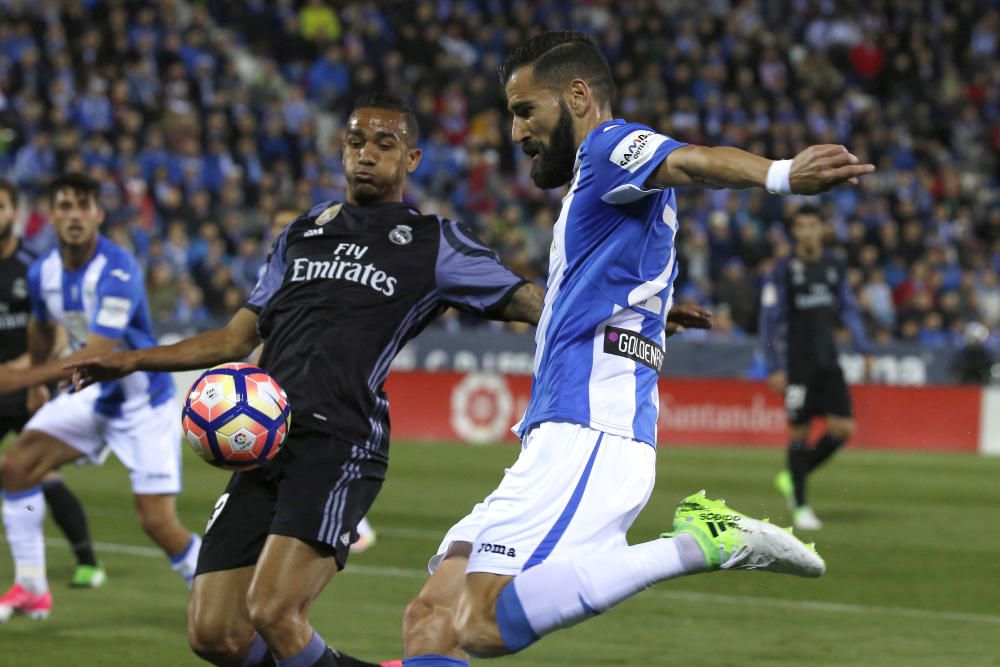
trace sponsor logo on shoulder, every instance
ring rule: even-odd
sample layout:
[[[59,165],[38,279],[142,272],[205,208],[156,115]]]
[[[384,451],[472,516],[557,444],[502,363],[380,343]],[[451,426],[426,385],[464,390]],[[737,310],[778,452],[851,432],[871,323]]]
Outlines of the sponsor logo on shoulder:
[[[613,163],[626,170],[633,171],[639,166],[650,159],[660,145],[667,138],[651,130],[636,130],[625,137],[616,145],[609,159]]]
[[[325,230],[322,228],[316,228],[305,231],[303,234],[303,238],[307,238],[315,236],[323,235]]]
[[[391,242],[397,245],[404,245],[408,244],[413,240],[412,227],[405,225],[397,225],[394,229],[390,231],[388,237]]]
[[[116,268],[109,271],[109,275],[110,275],[124,282],[130,280],[130,274],[122,269],[120,268]]]
[[[314,224],[318,226],[322,226],[334,219],[342,208],[343,204],[341,203],[337,203],[327,208],[315,219]]]
[[[630,330],[607,326],[604,333],[604,353],[629,359],[658,372],[661,370],[664,354],[662,346],[655,341]]]

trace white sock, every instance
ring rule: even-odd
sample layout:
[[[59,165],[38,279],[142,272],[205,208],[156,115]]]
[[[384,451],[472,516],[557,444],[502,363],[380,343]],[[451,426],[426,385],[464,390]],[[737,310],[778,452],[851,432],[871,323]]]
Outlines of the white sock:
[[[13,493],[4,492],[2,512],[3,521],[15,566],[15,583],[19,584],[31,593],[40,594],[48,590],[46,571],[43,525],[46,506],[41,486],[26,491]]]
[[[497,605],[497,622],[508,650],[518,651],[551,631],[576,624],[586,618],[603,612],[657,582],[706,570],[707,562],[697,542],[690,535],[682,534],[672,538],[663,538],[571,561],[546,561],[516,576],[502,592]]]
[[[196,570],[198,555],[200,550],[201,542],[200,537],[196,534],[192,533],[190,542],[181,553],[174,556],[170,557],[171,567],[176,572],[182,577],[190,588],[193,582]]]

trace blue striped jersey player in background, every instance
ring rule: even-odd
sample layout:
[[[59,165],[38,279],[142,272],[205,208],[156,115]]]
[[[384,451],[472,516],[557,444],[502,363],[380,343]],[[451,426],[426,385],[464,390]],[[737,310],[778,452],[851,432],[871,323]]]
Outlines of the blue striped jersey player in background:
[[[649,498],[654,482],[658,400],[656,386],[677,264],[675,239],[679,226],[674,187],[763,188],[778,194],[815,194],[873,171],[839,145],[810,146],[792,160],[772,161],[737,149],[689,146],[645,126],[614,117],[611,110],[614,88],[609,65],[591,39],[580,32],[544,32],[516,49],[499,71],[513,119],[512,137],[532,160],[531,177],[542,188],[568,187],[555,228],[543,312],[537,329],[533,387],[527,410],[516,430],[522,441],[521,454],[494,492],[448,532],[430,566],[432,575],[404,617],[404,665],[426,667],[468,665],[468,656],[491,657],[518,652],[548,633],[601,613],[658,581],[718,569],[759,569],[816,577],[826,568],[817,553],[780,528],[745,516],[698,493],[684,500],[675,512],[670,532],[645,544],[628,545],[625,533]]]
[[[0,361],[12,364],[19,372],[29,367],[27,325],[31,309],[28,288],[28,269],[37,257],[23,242],[15,231],[19,194],[17,187],[11,182],[0,178]],[[69,585],[78,588],[98,588],[106,582],[106,572],[98,562],[92,545],[86,517],[80,500],[65,483],[61,475],[54,472],[46,476],[41,485],[47,509],[70,543],[77,563]],[[0,396],[0,442],[8,435],[20,433],[32,414],[51,398],[50,387],[38,385],[25,390]],[[22,599],[20,604],[9,604],[10,600],[0,597],[0,620],[13,611],[23,612],[30,618],[39,603],[45,608],[47,601],[36,598],[31,605]],[[59,329],[52,352],[57,355],[66,346],[64,330]]]
[[[200,539],[181,525],[175,512],[175,496],[181,491],[180,432],[173,382],[168,374],[143,372],[100,384],[78,393],[63,393],[45,404],[33,415],[3,461],[3,521],[15,566],[15,585],[0,612],[32,606],[32,601],[16,595],[18,587],[33,596],[48,596],[43,531],[45,504],[41,483],[44,477],[61,465],[81,459],[100,463],[110,449],[128,469],[136,508],[143,529],[162,548],[176,571],[189,583],[194,575]],[[27,281],[32,310],[28,322],[28,349],[32,366],[25,371],[0,371],[0,394],[70,378],[63,365],[72,360],[120,349],[136,349],[155,345],[141,267],[129,253],[98,233],[105,214],[99,203],[99,184],[84,174],[66,174],[49,185],[50,216],[58,238],[58,246],[31,264]],[[63,359],[51,360],[57,322],[66,330],[73,354]]]

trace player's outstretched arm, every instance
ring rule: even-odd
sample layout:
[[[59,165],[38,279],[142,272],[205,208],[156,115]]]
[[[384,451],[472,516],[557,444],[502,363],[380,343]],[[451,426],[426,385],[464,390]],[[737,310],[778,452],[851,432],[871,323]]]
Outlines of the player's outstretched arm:
[[[656,188],[695,185],[716,188],[733,188],[762,187],[775,194],[817,194],[845,183],[857,184],[858,178],[874,171],[875,167],[870,164],[860,164],[858,158],[841,145],[826,144],[810,146],[790,160],[773,161],[733,147],[683,146],[671,152],[647,183]]]
[[[505,321],[515,321],[524,322],[536,326],[540,320],[544,298],[544,289],[532,283],[525,283],[513,293],[503,309],[498,312],[499,318]]]
[[[118,343],[118,339],[106,337],[93,332],[88,334],[83,348],[62,359],[53,359],[57,337],[57,328],[50,323],[42,322],[31,316],[28,323],[28,354],[31,365],[27,368],[18,370],[11,364],[0,365],[0,395],[68,379],[71,373],[65,368],[66,364],[81,359],[106,354],[112,351]]]
[[[226,362],[242,360],[248,356],[260,342],[256,329],[257,314],[246,308],[240,308],[226,326],[208,331],[172,345],[83,357],[78,357],[70,363],[63,362],[63,367],[72,373],[73,387],[78,390],[95,383],[116,379],[137,371],[176,371],[205,368]]]

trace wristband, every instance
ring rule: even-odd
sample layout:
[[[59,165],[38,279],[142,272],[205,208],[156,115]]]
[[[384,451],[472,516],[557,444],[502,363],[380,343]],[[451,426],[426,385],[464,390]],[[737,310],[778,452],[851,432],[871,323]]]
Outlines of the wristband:
[[[786,160],[776,160],[771,164],[767,173],[765,184],[766,190],[770,193],[780,195],[788,195],[793,194],[790,183],[790,173],[793,160],[788,159]]]

